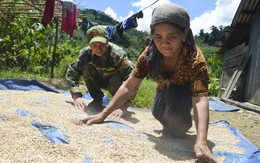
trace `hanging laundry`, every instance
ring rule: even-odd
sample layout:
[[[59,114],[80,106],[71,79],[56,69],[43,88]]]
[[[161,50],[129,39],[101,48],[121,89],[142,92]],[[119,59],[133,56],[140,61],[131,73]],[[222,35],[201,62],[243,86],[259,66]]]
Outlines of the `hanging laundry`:
[[[115,28],[115,26],[104,26],[106,30],[108,33],[109,41],[112,41],[113,39],[113,32]]]
[[[104,25],[108,33],[109,39],[109,41],[113,42],[115,41],[119,41],[121,37],[122,38],[124,30],[126,30],[130,29],[135,28],[138,26],[137,21],[137,19],[142,18],[143,18],[143,12],[141,11],[137,12],[139,13],[134,14],[130,17],[123,21],[115,25]],[[81,26],[81,30],[85,33],[90,28],[96,25],[100,25],[99,24],[91,21],[86,18],[83,18]]]
[[[73,37],[73,32],[76,28],[77,18],[77,7],[74,3],[73,5],[73,11],[69,11],[69,9],[65,7],[67,6],[62,6],[62,19],[61,30],[69,35],[71,36],[69,37]]]
[[[49,25],[48,24],[52,19],[54,14],[55,0],[46,0],[45,4],[45,8],[44,13],[42,20],[42,24],[45,26]]]
[[[137,12],[139,13],[134,14],[130,17],[123,21],[122,26],[123,29],[126,30],[130,29],[135,28],[138,26],[137,19],[142,18],[143,18],[143,12],[141,11]]]
[[[86,18],[83,18],[82,21],[81,29],[84,33],[85,34],[88,29],[96,25],[99,25],[96,23],[91,21]]]
[[[91,21],[86,18],[83,18],[82,22],[81,29],[85,34],[87,30],[92,27],[98,25],[98,23],[94,22]],[[112,25],[106,26],[108,25],[103,25],[105,29],[106,29],[108,33],[109,41],[113,41],[113,36],[115,32],[115,27],[117,27]]]
[[[61,1],[62,5],[63,6],[69,10],[71,13],[73,10],[73,1],[71,0],[63,0]]]

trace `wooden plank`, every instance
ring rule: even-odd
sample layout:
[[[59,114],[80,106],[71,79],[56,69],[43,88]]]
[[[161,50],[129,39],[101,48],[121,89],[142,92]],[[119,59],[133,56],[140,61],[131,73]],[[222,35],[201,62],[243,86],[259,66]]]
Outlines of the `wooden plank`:
[[[239,45],[232,49],[227,51],[226,53],[225,51],[225,55],[224,57],[225,61],[232,59],[241,55],[244,54],[249,51],[249,46],[246,46],[245,43],[243,43]]]
[[[247,54],[241,62],[238,68],[233,74],[230,80],[226,89],[222,95],[221,96],[222,99],[228,99],[238,80],[240,76],[241,75],[244,68],[249,60],[251,55]]]
[[[232,59],[233,60],[229,59],[231,60],[226,60],[224,64],[224,69],[226,69],[236,67],[236,69],[239,65],[242,59],[243,61],[245,54],[244,52],[243,54],[239,56]]]

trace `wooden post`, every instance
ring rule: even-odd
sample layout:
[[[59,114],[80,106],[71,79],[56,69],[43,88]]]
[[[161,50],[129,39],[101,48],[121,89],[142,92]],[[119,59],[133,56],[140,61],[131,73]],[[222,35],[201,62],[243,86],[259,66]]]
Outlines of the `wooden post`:
[[[53,52],[51,66],[51,78],[54,78],[54,69],[55,65],[56,51],[58,36],[58,18],[54,17],[56,18],[54,18],[56,26],[55,39]]]

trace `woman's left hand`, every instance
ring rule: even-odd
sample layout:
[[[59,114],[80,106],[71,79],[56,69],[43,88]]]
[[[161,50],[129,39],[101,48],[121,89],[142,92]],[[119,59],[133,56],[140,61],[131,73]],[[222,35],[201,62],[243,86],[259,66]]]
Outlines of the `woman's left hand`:
[[[196,143],[194,146],[194,151],[196,155],[197,158],[201,158],[206,160],[207,161],[211,163],[218,163],[218,161],[217,160],[209,149],[207,145],[208,144],[200,143]]]

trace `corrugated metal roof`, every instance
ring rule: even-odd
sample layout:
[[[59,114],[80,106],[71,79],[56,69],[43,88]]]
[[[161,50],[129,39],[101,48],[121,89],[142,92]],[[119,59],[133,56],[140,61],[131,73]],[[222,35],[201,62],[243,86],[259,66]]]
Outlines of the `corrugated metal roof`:
[[[238,45],[244,42],[246,42],[246,44],[249,40],[250,30],[254,15],[255,15],[256,11],[260,9],[259,3],[260,5],[260,0],[241,0],[240,4],[233,19],[231,24],[231,28],[227,38],[222,45],[219,51],[219,54],[224,54],[225,51],[229,50],[229,49]]]

